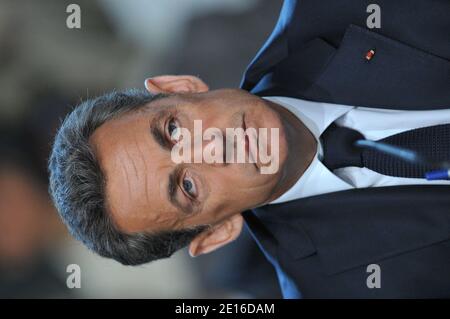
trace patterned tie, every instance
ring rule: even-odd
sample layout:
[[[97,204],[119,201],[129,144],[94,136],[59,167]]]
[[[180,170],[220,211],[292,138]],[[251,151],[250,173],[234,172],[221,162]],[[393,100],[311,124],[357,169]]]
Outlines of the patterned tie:
[[[366,167],[381,174],[390,176],[416,178],[424,178],[426,172],[441,168],[431,164],[421,164],[408,162],[372,149],[361,148],[354,146],[354,141],[365,138],[359,131],[344,127],[340,127],[333,123],[322,133],[321,137],[324,154],[322,162],[329,170],[350,166]],[[434,162],[450,161],[450,124],[444,124],[415,129],[407,131],[387,137],[377,141],[415,151],[422,156]]]

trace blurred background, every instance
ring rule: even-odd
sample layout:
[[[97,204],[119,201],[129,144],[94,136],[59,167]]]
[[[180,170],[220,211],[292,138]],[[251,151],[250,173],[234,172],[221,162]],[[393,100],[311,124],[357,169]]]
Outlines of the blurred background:
[[[81,100],[112,90],[134,87],[143,88],[144,78],[160,74],[192,74],[201,77],[212,89],[224,87],[238,87],[243,71],[270,33],[276,21],[282,4],[280,0],[44,0],[0,0],[0,298],[229,298],[280,298],[280,293],[275,273],[246,231],[232,244],[209,255],[191,258],[184,249],[170,258],[139,267],[125,267],[115,262],[98,257],[69,237],[50,201],[47,191],[46,162],[54,134],[61,120],[68,111]],[[68,29],[66,8],[73,2],[81,7],[81,29]],[[72,263],[81,267],[81,288],[69,289],[65,283],[69,274],[65,270]]]

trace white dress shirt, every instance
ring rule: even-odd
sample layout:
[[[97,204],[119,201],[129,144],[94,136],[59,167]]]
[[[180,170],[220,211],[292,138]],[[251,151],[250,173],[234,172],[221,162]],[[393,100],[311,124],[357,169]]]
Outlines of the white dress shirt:
[[[443,184],[450,185],[450,180],[429,181],[424,178],[406,178],[383,175],[364,167],[345,167],[330,171],[320,160],[322,156],[322,148],[320,140],[320,136],[333,121],[339,126],[348,127],[359,131],[366,139],[377,140],[405,131],[417,128],[450,123],[450,105],[448,109],[424,111],[411,111],[361,107],[308,101],[286,97],[263,97],[266,99],[283,106],[300,119],[312,133],[317,140],[318,148],[313,160],[299,180],[285,193],[271,203],[280,203],[311,196],[350,189],[357,188],[420,184]]]

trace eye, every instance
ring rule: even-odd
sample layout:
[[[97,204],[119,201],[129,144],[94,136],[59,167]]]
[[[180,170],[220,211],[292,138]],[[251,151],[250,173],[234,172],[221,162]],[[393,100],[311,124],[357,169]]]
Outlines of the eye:
[[[177,143],[180,137],[180,127],[177,121],[173,118],[169,120],[167,127],[168,134],[171,141]]]
[[[189,197],[194,198],[195,198],[198,196],[196,187],[195,182],[192,178],[186,175],[185,176],[182,181],[182,187],[185,193],[187,193]]]

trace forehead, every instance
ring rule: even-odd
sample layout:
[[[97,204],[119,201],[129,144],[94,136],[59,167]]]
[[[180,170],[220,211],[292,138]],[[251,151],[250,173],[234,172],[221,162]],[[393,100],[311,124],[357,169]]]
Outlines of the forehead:
[[[96,130],[91,138],[91,143],[94,147],[99,162],[106,180],[105,199],[108,212],[112,215],[114,221],[123,231],[134,232],[155,228],[171,228],[176,227],[178,213],[174,206],[169,202],[167,194],[168,177],[174,166],[170,158],[170,153],[159,146],[151,135],[150,124],[153,119],[162,109],[153,107],[129,113],[105,123]]]

